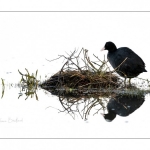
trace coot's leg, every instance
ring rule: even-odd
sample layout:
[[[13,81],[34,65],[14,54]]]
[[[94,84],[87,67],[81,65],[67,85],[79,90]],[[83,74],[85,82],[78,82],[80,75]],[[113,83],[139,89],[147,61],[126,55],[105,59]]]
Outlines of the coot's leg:
[[[124,82],[125,88],[126,86],[126,80],[127,78],[125,76]]]
[[[131,87],[131,78],[129,78],[129,84]]]

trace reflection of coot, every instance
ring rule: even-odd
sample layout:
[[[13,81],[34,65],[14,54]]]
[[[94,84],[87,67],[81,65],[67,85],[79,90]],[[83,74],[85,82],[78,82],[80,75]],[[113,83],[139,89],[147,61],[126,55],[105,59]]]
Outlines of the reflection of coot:
[[[127,77],[128,78],[130,79],[135,77],[139,75],[139,74],[143,72],[148,72],[145,69],[145,64],[141,58],[135,53],[130,49],[127,47],[122,47],[117,49],[116,45],[112,42],[106,42],[106,43],[103,49],[108,50],[108,54],[107,56],[109,61],[113,68],[117,68],[116,71],[119,75],[125,78],[125,81]],[[130,80],[129,81],[130,83]]]
[[[142,105],[145,99],[145,96],[143,95],[118,95],[115,97],[110,99],[107,105],[108,114],[104,114],[104,119],[105,117],[106,121],[112,121],[116,116],[117,115],[126,117],[125,116],[131,115],[130,114],[132,113]]]

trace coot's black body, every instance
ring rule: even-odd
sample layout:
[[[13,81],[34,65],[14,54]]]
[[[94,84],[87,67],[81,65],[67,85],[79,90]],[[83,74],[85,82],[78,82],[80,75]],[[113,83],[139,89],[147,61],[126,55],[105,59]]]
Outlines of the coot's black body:
[[[117,48],[114,43],[110,42],[107,42],[105,45],[104,49],[109,51],[107,56],[108,60],[112,66],[120,76],[127,78],[132,78],[137,76],[141,73],[144,72],[148,72],[145,69],[145,64],[141,58],[135,53],[130,49],[127,47],[122,47],[117,49]]]

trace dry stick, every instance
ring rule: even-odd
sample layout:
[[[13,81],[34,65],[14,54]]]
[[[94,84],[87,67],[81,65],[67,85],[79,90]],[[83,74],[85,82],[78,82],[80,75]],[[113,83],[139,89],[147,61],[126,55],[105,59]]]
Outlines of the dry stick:
[[[120,65],[116,67],[113,71],[110,71],[111,73],[112,76],[112,73],[116,71],[128,58],[127,56]],[[106,65],[108,66],[107,63]],[[110,69],[109,66],[108,68]],[[123,72],[122,71],[122,73],[123,73]],[[110,76],[110,78],[111,78],[111,77]]]
[[[77,56],[74,56],[76,57],[72,59],[76,59],[77,63],[77,66],[79,66],[79,61],[78,60],[81,53],[84,49],[82,48]],[[75,51],[76,51],[76,50],[75,49]]]
[[[101,69],[103,64],[104,65],[106,62],[105,62],[101,65],[100,65],[97,63],[93,61],[91,61],[92,63],[100,67]]]
[[[84,48],[82,48],[79,53],[77,57],[79,57],[82,51],[84,51]]]
[[[77,65],[78,67],[79,65],[79,57],[75,57]]]
[[[70,60],[80,71],[81,72],[82,72],[81,68],[77,65],[71,60]]]
[[[109,72],[110,72],[110,68],[108,66],[107,64],[108,60],[106,61],[101,61],[98,57],[93,54],[102,64],[101,66],[99,65],[101,69],[103,69],[101,68],[105,65],[107,65],[106,71],[108,68],[109,68]],[[109,76],[110,78],[110,82],[114,83],[115,82],[111,81],[111,76]],[[97,63],[93,62],[93,63],[98,65]],[[117,84],[116,82],[115,84]],[[111,75],[112,75],[112,74],[111,73]]]
[[[99,61],[103,63],[103,61],[101,61],[98,57],[93,54],[94,58],[95,56]],[[108,61],[109,60],[105,61],[108,62]]]
[[[99,65],[101,69],[105,64],[107,66],[106,70],[107,70],[108,67],[109,71],[110,73],[110,69],[108,65],[107,65],[108,59],[107,61],[103,60],[105,61],[101,61],[98,57],[93,54],[95,58],[96,57],[102,64],[101,66]],[[105,57],[104,58],[105,60]],[[96,64],[96,63],[95,62],[95,64]],[[97,63],[97,65],[98,65],[98,64]]]
[[[65,57],[62,55],[58,55],[59,57],[51,60],[45,59],[50,62],[51,62],[61,58],[61,57]],[[76,51],[76,50],[75,49],[75,51]]]
[[[81,68],[73,62],[71,57],[73,56],[75,51],[74,51],[70,57],[68,58],[67,58],[63,55],[61,56],[65,58],[65,59],[69,59],[67,61],[63,66],[61,70],[62,70],[65,65],[70,61],[81,71],[79,72],[82,72]]]
[[[80,54],[83,50],[83,48],[82,48],[79,53],[78,56],[73,56],[75,57],[71,59],[75,59],[78,58]],[[77,52],[76,48],[73,53],[74,53],[72,56]],[[71,56],[67,53],[66,51],[67,55]]]
[[[64,65],[67,65],[69,61],[69,58],[70,60],[73,55],[74,55],[75,51],[69,56],[71,57],[67,58],[63,55],[60,56],[63,57],[67,59],[68,59],[62,67],[59,73],[59,76],[58,81],[60,81],[60,76],[62,72],[64,67],[66,66]]]
[[[114,69],[111,73],[115,72],[127,59],[129,57],[126,57],[122,63]]]
[[[95,73],[95,69],[97,71],[99,70],[91,63],[90,59],[87,54],[87,50],[86,53],[85,58],[90,66],[91,66]]]
[[[82,59],[82,58],[80,59],[84,62],[85,66],[84,65],[86,71],[87,69],[87,64],[85,58],[85,57]],[[83,48],[83,56],[86,56],[85,55],[85,51]]]
[[[90,65],[89,67],[88,62],[86,58],[87,56],[88,50],[84,49],[83,52],[84,56],[84,60],[86,68],[88,71],[90,69]]]
[[[103,67],[105,64],[107,67],[105,70],[106,71],[108,68],[110,73],[110,68],[108,67],[107,62],[108,62],[108,60],[107,61],[105,61],[105,57],[104,57],[104,61],[102,61],[96,56],[93,53],[94,57],[96,57],[102,64],[101,66],[94,62],[91,62],[97,65],[100,66],[99,70],[102,70]],[[105,55],[104,55],[105,56]]]
[[[122,63],[114,69],[111,73],[115,72],[128,58],[127,56]],[[119,71],[124,74],[125,77],[125,81],[124,82],[126,81],[126,74],[125,74],[126,73]]]
[[[89,63],[90,59],[89,61],[87,54],[88,52],[88,50],[82,48],[84,57],[84,59],[81,58],[82,61],[84,62],[85,66],[81,68],[86,68],[86,70],[88,70],[91,69],[89,68],[94,69],[89,66],[90,62]],[[92,66],[92,65],[91,64],[91,66]],[[89,69],[87,69],[87,68],[88,68]]]
[[[93,56],[97,58],[101,63],[107,63],[109,61],[107,60],[108,61],[103,60],[105,61],[101,61],[98,57],[93,54]],[[104,58],[105,58],[105,57],[104,56]]]
[[[87,69],[90,68],[85,60],[81,58],[82,62],[83,61],[85,65],[86,66],[80,67],[84,69],[85,67],[85,70],[89,70]]]
[[[106,65],[108,67],[104,70],[106,71],[108,68],[110,73],[109,79],[110,81],[114,83],[115,82],[111,81],[112,75],[112,71],[111,73],[110,68],[107,63],[108,61],[108,60],[102,65]],[[116,84],[117,84],[117,83],[116,82]]]
[[[61,71],[62,71],[64,67],[69,61],[73,55],[74,55],[75,51],[69,56],[71,57],[68,58],[63,55],[60,55],[60,56],[65,58],[66,59],[68,60],[66,62],[61,69]]]
[[[51,62],[61,58],[61,56],[55,59],[51,60],[46,59],[47,61]]]
[[[91,62],[89,58],[88,56],[88,58],[86,57],[87,60],[90,65],[91,65],[94,70],[95,72],[95,70],[98,71],[98,70]]]

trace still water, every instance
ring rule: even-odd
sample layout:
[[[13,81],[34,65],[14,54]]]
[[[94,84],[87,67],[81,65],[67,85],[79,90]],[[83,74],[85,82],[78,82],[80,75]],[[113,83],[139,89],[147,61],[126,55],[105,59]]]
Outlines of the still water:
[[[149,29],[150,23],[149,21],[150,17],[150,13],[85,13],[61,13],[31,13],[14,13],[10,14],[6,13],[1,13],[0,20],[0,42],[1,40],[0,48],[2,52],[0,56],[0,63],[1,67],[0,74],[0,78],[4,79],[5,85],[4,91],[1,84],[0,89],[0,97],[3,96],[0,100],[0,129],[1,131],[0,138],[149,138],[150,114],[149,108],[150,106],[150,98],[149,94],[144,93],[139,97],[133,96],[132,100],[127,98],[126,96],[110,95],[104,98],[96,94],[91,96],[83,96],[80,101],[76,101],[73,97],[71,100],[65,99],[61,101],[59,97],[39,88],[36,92],[38,99],[36,99],[36,95],[27,98],[25,91],[22,91],[20,87],[17,86],[21,78],[18,69],[23,73],[26,73],[25,68],[27,68],[31,73],[35,73],[38,68],[38,79],[42,81],[59,71],[64,63],[63,59],[50,62],[45,59],[51,60],[59,57],[58,55],[65,55],[76,48],[80,50],[83,47],[89,50],[89,55],[92,60],[94,54],[103,59],[107,52],[100,52],[100,50],[108,40],[115,42],[117,47],[126,46],[130,47],[132,49],[145,61],[147,73],[144,73],[139,76],[140,78],[149,79],[150,76],[149,71],[150,69],[148,51],[149,53],[149,45],[150,33]],[[111,114],[109,118],[109,122],[105,120],[103,115],[108,113]],[[130,82],[139,82],[138,80],[134,81],[134,80]]]
[[[17,70],[11,70],[8,72],[3,72],[3,78],[6,85],[4,91],[2,88],[2,84],[0,90],[5,93],[0,94],[3,96],[0,101],[0,125],[3,130],[2,130],[0,138],[5,138],[7,137],[12,138],[33,138],[38,137],[43,138],[47,137],[48,138],[134,138],[149,137],[149,134],[147,133],[150,123],[150,114],[149,112],[150,98],[149,94],[143,92],[138,96],[136,96],[136,90],[132,90],[124,89],[122,94],[117,94],[119,92],[114,91],[115,94],[111,94],[104,97],[102,94],[85,94],[82,96],[72,96],[71,98],[65,97],[62,95],[54,95],[47,91],[40,88],[36,89],[36,95],[31,96],[27,97],[26,93],[26,89],[22,90],[22,88],[18,86],[21,77]],[[39,64],[39,68],[42,67],[46,70],[47,66],[47,61],[43,59],[43,64]],[[135,93],[131,96],[123,95],[127,92]],[[31,66],[29,62],[26,67],[30,68],[34,67],[34,62]],[[42,75],[39,69],[38,78],[42,80],[39,76]],[[26,73],[25,69],[19,69],[24,73]],[[139,80],[133,78],[132,83]],[[54,73],[48,73],[48,78]],[[46,78],[43,72],[43,81]],[[32,69],[34,74],[37,71]],[[106,120],[104,118],[104,114],[108,114],[105,116]],[[143,85],[139,81],[139,85]],[[48,62],[49,65],[52,64]]]

